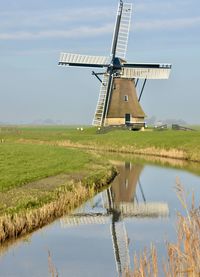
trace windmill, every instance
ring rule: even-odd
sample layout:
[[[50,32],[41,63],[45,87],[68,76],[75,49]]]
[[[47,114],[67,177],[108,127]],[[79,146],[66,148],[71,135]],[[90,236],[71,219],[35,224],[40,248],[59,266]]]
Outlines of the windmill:
[[[125,61],[131,22],[132,8],[132,3],[125,3],[121,0],[120,1],[118,7],[112,43],[110,57],[85,55],[66,53],[60,53],[59,66],[82,67],[97,68],[105,70],[102,72],[91,72],[101,83],[100,92],[93,121],[93,126],[124,125],[129,125],[140,128],[144,127],[144,122],[145,114],[140,104],[140,102],[146,83],[147,79],[168,79],[171,68],[171,64],[151,63],[130,63]],[[142,81],[141,91],[139,91],[137,96],[136,89],[140,80]]]

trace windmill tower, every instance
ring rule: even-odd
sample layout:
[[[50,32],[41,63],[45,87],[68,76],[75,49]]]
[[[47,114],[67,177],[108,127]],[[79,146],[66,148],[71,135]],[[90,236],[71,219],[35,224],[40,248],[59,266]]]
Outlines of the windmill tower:
[[[141,97],[145,87],[147,79],[168,79],[171,68],[171,64],[145,63],[130,63],[125,60],[131,21],[132,9],[132,3],[125,3],[121,0],[120,0],[117,13],[114,31],[110,57],[84,55],[67,53],[60,53],[59,66],[86,67],[104,69],[104,71],[99,73],[92,72],[101,83],[100,92],[93,121],[93,126],[122,125],[131,125],[138,126],[140,129],[144,124],[145,114],[140,104]],[[143,82],[141,91],[137,94],[136,90],[139,80]]]

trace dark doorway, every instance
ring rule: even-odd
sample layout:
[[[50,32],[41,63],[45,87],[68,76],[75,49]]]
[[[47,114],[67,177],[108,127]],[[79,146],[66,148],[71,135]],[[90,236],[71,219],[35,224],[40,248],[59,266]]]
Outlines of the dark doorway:
[[[131,121],[131,114],[125,114],[125,124],[129,124]]]

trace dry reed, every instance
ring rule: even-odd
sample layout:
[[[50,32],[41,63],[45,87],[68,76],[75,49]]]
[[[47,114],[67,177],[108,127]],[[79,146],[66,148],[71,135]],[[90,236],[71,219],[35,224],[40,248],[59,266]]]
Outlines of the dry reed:
[[[52,277],[58,277],[58,275],[59,277],[58,272],[52,260],[52,256],[51,255],[50,250],[48,250],[48,262],[49,272]]]
[[[160,157],[176,159],[195,161],[199,161],[199,159],[189,157],[185,151],[172,148],[168,150],[163,148],[151,147],[141,148],[141,149],[136,146],[129,145],[128,147],[126,146],[113,146],[102,144],[103,145],[91,144],[83,144],[76,142],[76,143],[69,141],[71,140],[57,141],[46,141],[30,139],[20,139],[16,142],[21,143],[32,144],[47,145],[51,145],[65,147],[82,149],[87,150],[101,151],[108,152],[118,153],[131,154],[142,155]]]
[[[0,217],[0,243],[2,243],[6,240],[16,238],[20,236],[31,232],[53,221],[54,219],[59,217],[70,212],[77,207],[82,203],[93,196],[96,191],[111,182],[111,181],[117,173],[111,169],[107,172],[107,175],[102,182],[93,183],[92,185],[88,186],[85,185],[80,182],[77,184],[71,186],[70,191],[68,187],[57,192],[57,199],[50,203],[46,204],[39,208],[32,209],[28,209],[18,213],[12,214],[7,214]]]
[[[28,233],[36,229],[41,227],[50,222],[55,218],[61,216],[65,213],[70,212],[70,210],[76,207],[80,202],[89,197],[90,193],[88,190],[79,184],[76,188],[73,189],[73,192],[68,191],[62,195],[55,201],[51,203],[47,204],[40,208],[36,209],[27,210],[13,215],[5,215],[0,218],[0,243],[10,238],[15,238],[23,234]]]
[[[186,216],[179,214],[177,215],[178,219],[177,226],[177,243],[167,243],[167,261],[164,262],[162,268],[162,272],[158,272],[158,258],[155,247],[153,245],[149,254],[148,254],[146,249],[138,259],[135,255],[134,262],[134,272],[129,271],[127,276],[140,277],[144,277],[151,276],[156,277],[160,276],[175,277],[195,277],[200,276],[200,207],[195,208],[194,199],[194,195],[192,201],[192,205],[190,209],[188,209],[187,201],[185,192],[178,180],[176,187],[177,189],[177,194],[180,201],[182,205],[186,212]]]

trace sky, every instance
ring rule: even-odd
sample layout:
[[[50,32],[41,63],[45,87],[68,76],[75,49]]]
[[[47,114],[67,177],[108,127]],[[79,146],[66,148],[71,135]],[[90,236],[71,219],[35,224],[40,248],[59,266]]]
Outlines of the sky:
[[[94,0],[75,0],[71,1],[65,0],[0,0],[0,122],[17,123],[24,124],[49,119],[67,124],[91,124],[96,106],[100,87],[98,80],[91,75],[91,69],[69,68],[57,66],[60,52],[65,52],[109,56],[118,2],[117,0]],[[200,124],[200,89],[198,83],[200,76],[200,0],[129,0],[133,5],[133,14],[127,54],[127,62],[151,62],[172,63],[172,70],[169,80],[148,80],[141,102],[143,108],[148,117],[155,116],[159,119],[181,119],[190,124]]]

